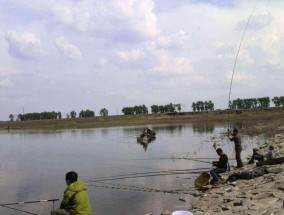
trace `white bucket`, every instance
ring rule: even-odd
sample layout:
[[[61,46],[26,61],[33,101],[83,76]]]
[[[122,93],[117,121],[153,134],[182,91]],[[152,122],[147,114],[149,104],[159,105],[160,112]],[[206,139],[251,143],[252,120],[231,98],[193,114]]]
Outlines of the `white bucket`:
[[[176,211],[171,214],[173,215],[193,215],[191,212],[187,211]]]

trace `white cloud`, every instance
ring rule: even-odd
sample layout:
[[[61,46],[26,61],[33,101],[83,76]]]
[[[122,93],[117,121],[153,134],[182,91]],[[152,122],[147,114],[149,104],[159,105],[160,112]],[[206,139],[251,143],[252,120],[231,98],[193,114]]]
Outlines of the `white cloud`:
[[[14,57],[24,60],[40,60],[40,59],[44,54],[44,52],[41,40],[34,35],[34,34],[27,32],[20,34],[15,31],[11,30],[8,30],[5,36],[5,38],[9,45],[9,53]]]
[[[59,25],[61,29],[67,28],[68,29],[74,29],[80,32],[87,32],[103,38],[111,38],[115,41],[124,41],[131,42],[131,40],[140,40],[146,38],[152,38],[157,35],[158,32],[156,20],[156,16],[154,12],[155,3],[151,0],[136,0],[102,1],[84,0],[86,1],[72,1],[62,0],[64,1],[56,2],[51,8],[51,16],[52,20],[50,23],[51,28]]]
[[[0,77],[5,77],[10,76],[16,73],[16,70],[10,66],[5,65],[4,67],[4,65],[0,65]]]
[[[99,65],[104,66],[108,65],[107,64],[107,59],[103,58],[100,58],[98,61]]]
[[[163,51],[159,51],[161,52],[156,52],[156,56],[159,65],[154,67],[152,70],[155,73],[166,75],[183,74],[185,74],[191,72],[192,70],[191,64],[189,60],[183,57],[176,57],[170,56],[167,52]]]
[[[58,48],[60,52],[64,54],[66,56],[72,59],[76,60],[80,60],[82,59],[82,55],[79,49],[79,48],[74,45],[70,44],[64,37],[60,37],[55,40],[56,47]]]
[[[246,82],[252,84],[254,81],[255,83],[256,77],[254,75],[250,74],[240,71],[238,71],[238,72],[234,74],[233,81],[235,82],[239,82],[243,83]],[[232,76],[232,72],[231,71],[226,73],[226,78],[229,80],[231,80]]]
[[[68,2],[65,2],[65,5],[62,5],[62,2],[54,4],[51,8],[51,15],[54,23],[55,22],[61,23],[67,27],[72,27],[79,31],[83,32],[88,30],[90,25],[91,19],[91,15],[90,15],[88,6],[84,1],[82,4],[80,0],[79,2],[74,2],[74,4],[69,5]]]
[[[14,85],[9,79],[5,79],[3,80],[4,79],[0,80],[0,87],[10,87]]]
[[[143,57],[145,54],[142,50],[136,49],[132,49],[134,50],[124,51],[118,51],[117,54],[119,58],[125,61],[136,61]]]

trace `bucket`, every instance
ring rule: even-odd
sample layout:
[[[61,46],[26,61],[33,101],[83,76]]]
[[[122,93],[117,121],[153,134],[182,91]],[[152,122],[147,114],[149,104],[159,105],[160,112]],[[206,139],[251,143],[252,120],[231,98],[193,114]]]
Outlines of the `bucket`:
[[[195,184],[194,184],[196,189],[201,190],[205,188],[203,187],[209,184],[210,174],[206,173],[207,172],[202,172],[195,180]]]
[[[173,215],[193,215],[191,212],[187,211],[176,211],[171,214]]]

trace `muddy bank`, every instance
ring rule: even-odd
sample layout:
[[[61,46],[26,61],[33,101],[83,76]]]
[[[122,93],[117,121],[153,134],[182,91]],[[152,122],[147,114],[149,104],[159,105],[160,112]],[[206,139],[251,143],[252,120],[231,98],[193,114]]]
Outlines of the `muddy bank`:
[[[284,215],[284,204],[283,206],[284,198],[284,163],[281,164],[271,165],[265,166],[268,172],[262,176],[247,180],[237,180],[234,182],[228,182],[214,186],[209,186],[209,190],[205,192],[197,192],[194,194],[197,198],[191,206],[190,210],[194,214],[215,215],[224,214],[228,215],[233,214],[256,215],[268,215],[272,214],[277,215]],[[276,129],[276,134],[268,139],[267,139],[265,144],[261,146],[259,150],[263,155],[269,151],[268,146],[273,144],[277,157],[284,157],[284,126]],[[230,174],[231,174],[237,171],[252,170],[256,168],[255,164],[248,165],[247,163],[242,170],[232,170]]]
[[[172,124],[195,123],[228,123],[242,127],[243,122],[253,134],[261,133],[269,128],[273,128],[276,126],[284,124],[284,108],[268,108],[266,109],[257,109],[237,111],[233,110],[221,110],[198,112],[187,112],[171,113],[157,114],[135,115],[122,115],[102,117],[100,116],[85,118],[78,118],[43,120],[17,121],[11,122],[8,121],[4,122],[0,122],[0,131],[11,130],[9,131],[24,129],[41,129],[45,130],[64,129],[91,128],[106,127],[125,126],[157,124]],[[252,127],[255,125],[260,127]]]

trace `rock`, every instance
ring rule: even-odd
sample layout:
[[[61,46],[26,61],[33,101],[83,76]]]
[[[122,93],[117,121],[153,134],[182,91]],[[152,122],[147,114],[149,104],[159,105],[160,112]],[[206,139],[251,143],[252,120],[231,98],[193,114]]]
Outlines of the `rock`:
[[[185,198],[184,197],[180,197],[179,200],[185,202],[186,202]]]
[[[168,211],[166,211],[160,214],[163,215],[171,215],[171,212],[167,210]]]
[[[267,167],[267,171],[270,173],[274,173],[277,174],[284,171],[284,168],[282,167],[277,167],[279,166],[275,167]]]

